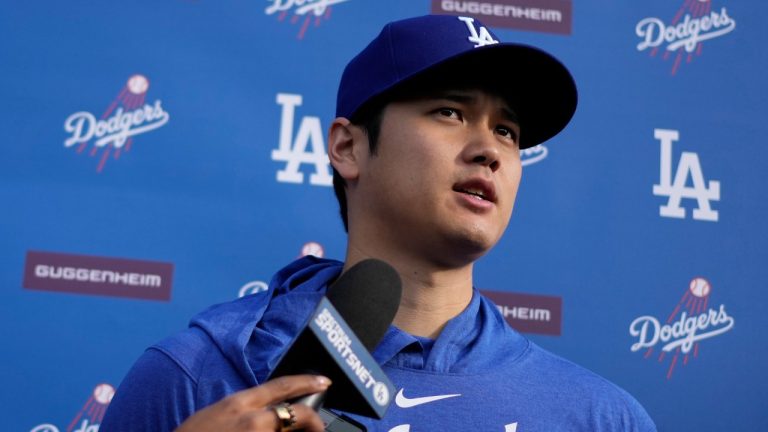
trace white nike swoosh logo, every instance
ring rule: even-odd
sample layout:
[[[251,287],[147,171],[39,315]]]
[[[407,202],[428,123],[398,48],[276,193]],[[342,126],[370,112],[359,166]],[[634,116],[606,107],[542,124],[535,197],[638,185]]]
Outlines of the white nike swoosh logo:
[[[453,394],[430,396],[414,398],[409,398],[405,397],[403,393],[403,389],[399,389],[401,390],[397,393],[395,401],[398,406],[402,408],[409,408],[423,404],[454,397],[461,396],[460,394]]]

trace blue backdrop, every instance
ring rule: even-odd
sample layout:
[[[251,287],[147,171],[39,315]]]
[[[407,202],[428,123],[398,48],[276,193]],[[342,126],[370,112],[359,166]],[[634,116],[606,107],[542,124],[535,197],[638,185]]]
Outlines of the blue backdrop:
[[[516,320],[561,320],[559,335],[528,334],[535,342],[604,376],[630,391],[647,409],[662,431],[768,431],[767,314],[768,255],[766,150],[768,7],[766,3],[729,0],[572,1],[293,0],[88,2],[70,1],[0,3],[0,207],[0,316],[3,326],[0,406],[6,431],[96,431],[114,388],[147,345],[184,327],[189,317],[206,306],[257,291],[276,269],[306,252],[343,259],[345,237],[328,180],[324,135],[334,113],[336,85],[344,65],[390,20],[457,8],[489,22],[500,38],[537,45],[557,55],[572,71],[580,90],[580,103],[572,124],[556,138],[526,153],[523,181],[510,227],[499,245],[477,265],[475,279],[479,289],[561,298],[563,314],[525,316],[519,308]]]

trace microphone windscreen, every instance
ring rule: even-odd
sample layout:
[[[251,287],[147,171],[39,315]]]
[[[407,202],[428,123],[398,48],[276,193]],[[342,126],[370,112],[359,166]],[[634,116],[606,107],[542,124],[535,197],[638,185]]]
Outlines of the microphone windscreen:
[[[383,337],[393,320],[398,309],[402,292],[402,285],[399,275],[393,267],[382,261],[374,259],[367,259],[356,264],[343,273],[328,289],[326,296],[369,352],[373,351]]]

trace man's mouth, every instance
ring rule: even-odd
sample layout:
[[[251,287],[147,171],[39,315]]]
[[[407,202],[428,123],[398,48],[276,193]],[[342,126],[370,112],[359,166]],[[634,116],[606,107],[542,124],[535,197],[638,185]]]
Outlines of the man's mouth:
[[[457,192],[465,194],[472,197],[474,199],[481,201],[486,201],[494,203],[496,202],[495,188],[491,182],[481,179],[475,179],[460,183],[454,185],[453,190]]]
[[[456,191],[470,195],[480,200],[486,200],[485,196],[483,191],[478,189],[459,189]]]

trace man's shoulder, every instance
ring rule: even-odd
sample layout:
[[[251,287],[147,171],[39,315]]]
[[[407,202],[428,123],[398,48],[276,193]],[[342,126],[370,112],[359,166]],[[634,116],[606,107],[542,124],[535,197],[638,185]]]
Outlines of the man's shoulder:
[[[625,430],[651,431],[656,429],[652,421],[643,407],[632,395],[616,384],[588,369],[543,348],[532,342],[526,360],[526,368],[539,383],[546,393],[557,394],[562,398],[570,401],[570,406],[577,407],[593,415],[619,422],[625,426]]]
[[[208,334],[203,331],[198,327],[193,326],[176,333],[157,342],[148,348],[147,352],[157,351],[165,355],[188,375],[192,378],[197,377],[204,366],[207,357],[217,349],[215,343]]]
[[[620,387],[594,372],[572,361],[558,355],[531,341],[527,355],[521,366],[541,379],[543,383],[554,386],[562,386],[571,390],[586,393],[608,394],[614,396],[626,394]]]

